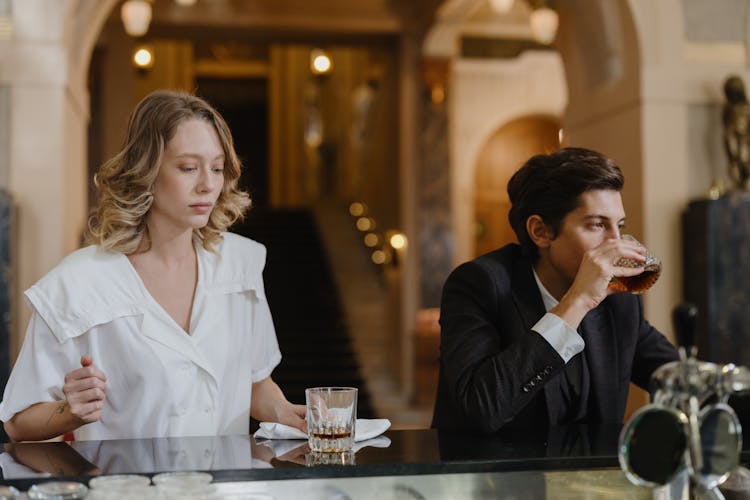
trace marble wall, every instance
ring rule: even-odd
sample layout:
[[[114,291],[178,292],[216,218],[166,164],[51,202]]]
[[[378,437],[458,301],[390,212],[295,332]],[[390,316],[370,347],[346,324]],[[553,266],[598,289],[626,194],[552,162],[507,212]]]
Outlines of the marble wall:
[[[424,125],[420,135],[419,202],[419,240],[421,264],[420,291],[420,304],[422,308],[438,307],[440,303],[442,286],[453,267],[454,251],[454,238],[451,226],[450,185],[448,123],[445,94],[442,101],[434,102],[431,92],[425,92],[421,105],[422,114],[420,122]]]
[[[699,199],[707,197],[712,185],[719,184],[727,187],[731,185],[728,175],[728,165],[722,139],[722,122],[721,118],[722,106],[717,102],[716,104],[692,104],[688,106],[688,155],[689,167],[688,186],[690,199]]]
[[[11,308],[11,299],[14,288],[14,275],[11,255],[13,228],[13,208],[12,199],[6,190],[0,188],[0,391],[4,390],[10,371],[11,355],[10,351],[12,319]]]
[[[10,157],[10,138],[8,133],[0,133],[0,186],[8,186],[8,176]],[[10,108],[11,104],[10,99],[10,89],[5,86],[0,86],[0,131],[5,131],[9,130],[10,124]]]
[[[748,0],[682,0],[683,10],[684,35],[686,40],[692,42],[713,42],[730,41],[745,42],[747,33]]]

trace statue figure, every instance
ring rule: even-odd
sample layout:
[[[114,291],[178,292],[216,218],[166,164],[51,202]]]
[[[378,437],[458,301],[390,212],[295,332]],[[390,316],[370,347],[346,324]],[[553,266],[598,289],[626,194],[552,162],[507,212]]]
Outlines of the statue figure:
[[[743,81],[739,76],[733,75],[727,78],[724,84],[724,92],[727,99],[723,109],[724,143],[729,161],[729,174],[736,187],[741,190],[750,190],[750,148],[750,104],[747,99]]]

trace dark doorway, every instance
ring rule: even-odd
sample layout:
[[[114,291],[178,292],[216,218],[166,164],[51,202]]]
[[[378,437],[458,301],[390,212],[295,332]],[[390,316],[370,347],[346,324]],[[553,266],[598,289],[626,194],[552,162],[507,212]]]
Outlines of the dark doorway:
[[[240,188],[250,193],[254,207],[267,207],[269,194],[268,156],[268,121],[267,80],[258,78],[248,79],[227,79],[200,77],[196,79],[198,95],[204,98],[220,112],[231,129],[235,144],[235,148],[243,164],[243,171],[239,184]]]

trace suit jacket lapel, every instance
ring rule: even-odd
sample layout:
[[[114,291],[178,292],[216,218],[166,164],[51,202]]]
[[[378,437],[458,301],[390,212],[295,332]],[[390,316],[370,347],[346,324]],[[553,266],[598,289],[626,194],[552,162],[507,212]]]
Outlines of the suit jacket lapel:
[[[589,396],[590,417],[598,421],[611,421],[617,411],[617,401],[619,372],[615,326],[608,309],[601,305],[585,316],[578,330],[585,341],[584,355],[589,369],[591,390]]]

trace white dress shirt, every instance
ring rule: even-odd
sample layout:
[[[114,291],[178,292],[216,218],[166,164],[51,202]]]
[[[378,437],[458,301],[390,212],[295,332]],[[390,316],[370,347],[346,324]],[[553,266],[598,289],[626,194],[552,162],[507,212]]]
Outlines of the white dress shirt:
[[[583,351],[585,344],[584,340],[575,329],[574,329],[558,316],[552,313],[547,312],[531,329],[540,334],[560,355],[566,363],[577,354]],[[549,311],[560,302],[553,297],[541,282],[536,272],[532,268],[535,279],[543,300],[546,312]]]
[[[269,309],[265,296],[262,275],[266,252],[262,245],[234,234],[225,233],[214,254],[197,245],[198,277],[188,335],[150,295],[136,271],[124,254],[104,251],[95,246],[86,247],[71,254],[24,294],[33,311],[21,352],[10,376],[0,408],[0,420],[7,421],[16,413],[38,402],[61,401],[65,374],[80,367],[80,357],[87,353],[108,378],[105,404],[100,421],[79,427],[75,432],[76,440],[248,434],[252,383],[268,377],[281,358]]]

